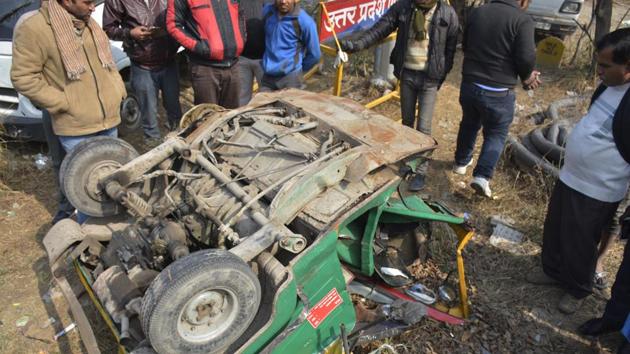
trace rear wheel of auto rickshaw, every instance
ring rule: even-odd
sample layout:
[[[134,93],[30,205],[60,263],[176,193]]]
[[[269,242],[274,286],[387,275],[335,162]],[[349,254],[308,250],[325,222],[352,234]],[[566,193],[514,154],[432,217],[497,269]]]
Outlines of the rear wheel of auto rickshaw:
[[[182,353],[191,352],[216,353],[223,352],[243,334],[255,317],[261,300],[261,288],[257,277],[246,263],[234,254],[224,250],[211,249],[197,252],[173,262],[156,277],[143,297],[141,316],[143,330],[155,350],[159,353]]]
[[[136,150],[128,143],[118,138],[101,136],[87,139],[78,144],[65,158],[60,169],[60,183],[69,202],[80,211],[90,216],[97,217],[104,217],[116,215],[123,211],[124,207],[109,197],[99,184],[99,180],[128,162],[139,156]]]

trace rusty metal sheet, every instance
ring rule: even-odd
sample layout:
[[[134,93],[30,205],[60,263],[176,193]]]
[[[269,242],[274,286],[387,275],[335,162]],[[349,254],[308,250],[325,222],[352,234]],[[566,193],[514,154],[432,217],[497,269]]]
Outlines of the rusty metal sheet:
[[[349,136],[370,147],[372,159],[383,164],[390,164],[419,153],[437,148],[437,142],[430,136],[394,122],[390,119],[367,109],[355,102],[348,99],[330,96],[324,96],[314,93],[295,89],[283,91],[282,100],[303,108],[304,111],[325,122],[335,129]],[[330,104],[332,99],[335,104]]]

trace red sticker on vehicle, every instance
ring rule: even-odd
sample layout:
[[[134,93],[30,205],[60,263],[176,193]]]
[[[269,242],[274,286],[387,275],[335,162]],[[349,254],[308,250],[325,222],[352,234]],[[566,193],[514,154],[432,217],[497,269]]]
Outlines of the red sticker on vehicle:
[[[309,322],[315,330],[335,308],[336,309],[343,301],[336,288],[333,288],[330,292],[315,305],[309,312],[307,316],[308,323]]]

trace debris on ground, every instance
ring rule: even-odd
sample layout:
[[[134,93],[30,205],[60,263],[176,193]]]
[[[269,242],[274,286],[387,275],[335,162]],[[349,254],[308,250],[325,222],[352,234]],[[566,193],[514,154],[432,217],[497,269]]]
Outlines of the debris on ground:
[[[491,217],[490,222],[494,229],[489,241],[491,245],[504,249],[509,250],[515,246],[521,244],[523,240],[523,233],[513,228],[514,221],[508,218],[497,215]]]

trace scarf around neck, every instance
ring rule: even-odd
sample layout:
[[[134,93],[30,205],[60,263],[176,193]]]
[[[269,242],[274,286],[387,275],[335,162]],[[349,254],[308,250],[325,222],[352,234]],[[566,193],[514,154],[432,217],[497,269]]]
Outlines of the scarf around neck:
[[[415,4],[414,9],[413,23],[413,27],[415,34],[415,39],[419,41],[427,39],[427,34],[425,30],[425,23],[426,21],[425,14],[433,8],[437,4],[438,0],[431,0],[426,3],[420,4]]]
[[[95,43],[99,59],[103,67],[109,70],[115,68],[108,37],[91,16],[87,22],[76,18],[67,11],[59,4],[57,0],[44,0],[41,7],[47,7],[49,12],[51,25],[56,42],[60,52],[61,58],[69,80],[79,80],[82,73],[84,73],[89,65],[81,52],[82,45],[80,36],[78,36],[76,30],[80,33],[87,27],[88,27]]]

